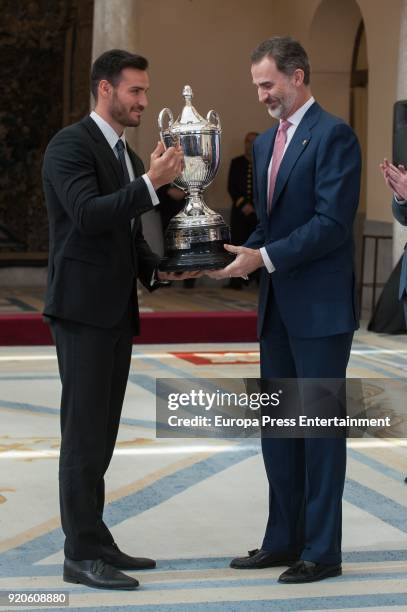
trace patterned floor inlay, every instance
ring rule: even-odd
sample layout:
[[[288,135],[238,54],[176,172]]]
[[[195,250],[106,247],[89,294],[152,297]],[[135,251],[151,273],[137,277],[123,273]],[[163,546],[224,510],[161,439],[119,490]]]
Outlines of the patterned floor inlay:
[[[353,439],[348,442],[348,468],[344,499],[344,553],[343,576],[311,585],[286,586],[276,583],[281,568],[244,572],[228,568],[230,558],[260,545],[265,524],[267,497],[265,476],[258,439],[233,440],[175,440],[155,438],[155,384],[157,378],[209,378],[258,377],[258,344],[134,346],[130,377],[116,451],[107,476],[107,503],[105,517],[118,543],[130,553],[158,558],[157,570],[135,573],[142,585],[137,592],[98,591],[62,582],[63,536],[58,519],[57,464],[59,453],[59,380],[54,347],[0,347],[0,590],[69,591],[71,610],[163,612],[227,612],[345,610],[406,610],[407,606],[407,489],[407,441],[396,439]],[[355,337],[348,375],[352,377],[385,378],[404,377],[407,369],[407,345],[403,337],[378,336],[362,330]],[[32,306],[37,298],[35,292],[11,297]]]

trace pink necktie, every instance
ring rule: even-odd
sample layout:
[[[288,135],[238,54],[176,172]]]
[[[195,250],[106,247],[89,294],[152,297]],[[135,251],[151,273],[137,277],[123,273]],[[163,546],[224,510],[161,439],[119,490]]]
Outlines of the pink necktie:
[[[272,156],[272,164],[269,181],[267,212],[270,214],[273,197],[277,175],[282,159],[287,139],[287,131],[291,124],[288,120],[281,120],[276,136]]]

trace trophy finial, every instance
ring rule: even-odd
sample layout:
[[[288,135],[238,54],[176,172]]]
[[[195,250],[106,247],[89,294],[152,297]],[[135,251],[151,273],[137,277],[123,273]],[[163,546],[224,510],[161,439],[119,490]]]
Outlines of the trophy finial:
[[[187,104],[189,103],[190,105],[193,96],[193,92],[191,86],[189,85],[185,85],[183,89],[183,90],[182,94]]]

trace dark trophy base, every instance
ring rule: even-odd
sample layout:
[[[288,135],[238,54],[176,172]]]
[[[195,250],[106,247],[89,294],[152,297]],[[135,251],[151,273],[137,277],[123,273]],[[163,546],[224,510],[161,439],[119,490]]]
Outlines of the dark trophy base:
[[[214,242],[200,243],[193,246],[189,249],[180,249],[172,251],[168,251],[166,256],[162,259],[159,266],[159,270],[167,272],[186,272],[222,269],[234,261],[235,257],[226,251],[223,246],[224,241],[212,241]]]

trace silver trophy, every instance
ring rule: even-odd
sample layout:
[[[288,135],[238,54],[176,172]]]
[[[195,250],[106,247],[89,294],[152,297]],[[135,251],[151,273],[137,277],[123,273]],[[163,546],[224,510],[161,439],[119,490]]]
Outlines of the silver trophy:
[[[219,167],[220,157],[220,142],[221,128],[219,116],[215,111],[209,110],[206,120],[197,112],[191,102],[193,95],[191,87],[186,84],[182,93],[185,99],[185,105],[180,115],[174,123],[172,111],[166,107],[161,111],[158,118],[161,139],[165,147],[176,146],[179,142],[184,153],[185,164],[181,175],[174,180],[174,184],[186,192],[187,200],[184,208],[170,221],[165,236],[165,254],[160,264],[160,269],[164,271],[186,271],[224,268],[235,258],[222,248],[224,243],[230,243],[230,232],[221,215],[210,209],[203,200],[203,191],[213,180]],[[163,127],[165,121],[168,127]]]

